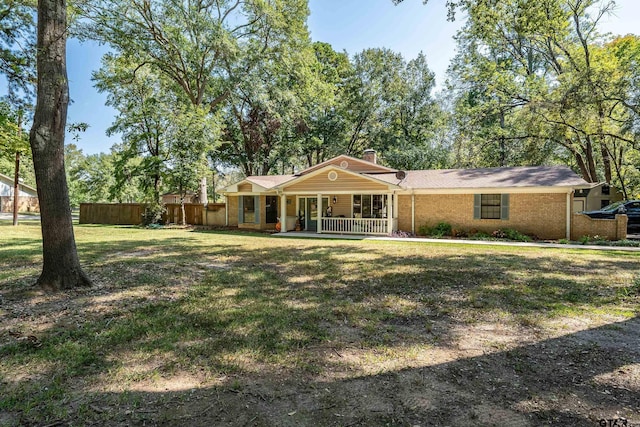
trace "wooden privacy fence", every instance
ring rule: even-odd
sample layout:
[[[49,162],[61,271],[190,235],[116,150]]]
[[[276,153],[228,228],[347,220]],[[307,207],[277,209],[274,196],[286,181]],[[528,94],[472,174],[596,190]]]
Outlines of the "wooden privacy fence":
[[[80,203],[80,211],[79,224],[102,224],[125,225],[136,225],[141,223],[142,215],[145,209],[145,205],[137,203]]]
[[[203,211],[204,205],[200,204],[189,204],[185,203],[184,206],[185,209],[186,223],[190,225],[203,225]],[[166,211],[162,218],[164,223],[171,223],[182,224],[182,212],[180,204],[165,204]]]
[[[142,216],[145,210],[146,205],[138,203],[81,203],[79,223],[86,224],[139,225],[142,221]],[[206,225],[225,226],[225,219],[226,205],[223,203],[211,203],[206,207],[201,204],[185,204],[185,209],[186,223],[190,225]],[[167,224],[171,223],[178,224],[182,224],[182,213],[180,204],[165,204],[165,212],[162,217],[162,223]]]

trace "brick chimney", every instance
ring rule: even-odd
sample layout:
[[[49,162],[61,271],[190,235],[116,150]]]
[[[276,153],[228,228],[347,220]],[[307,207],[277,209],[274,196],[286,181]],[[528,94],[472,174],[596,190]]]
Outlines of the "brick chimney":
[[[365,149],[363,153],[363,160],[370,162],[374,164],[377,164],[377,160],[376,151],[372,149]]]

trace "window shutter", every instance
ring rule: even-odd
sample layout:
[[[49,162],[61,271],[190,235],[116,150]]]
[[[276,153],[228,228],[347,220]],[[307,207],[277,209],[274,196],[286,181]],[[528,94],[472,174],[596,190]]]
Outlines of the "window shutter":
[[[261,220],[260,219],[260,210],[261,212],[260,203],[260,196],[254,196],[254,213],[255,221],[253,221],[257,224],[260,224]]]
[[[241,224],[244,222],[244,215],[243,200],[243,196],[238,196],[238,223]]]
[[[501,197],[501,219],[504,220],[508,220],[509,218],[509,194],[502,194]]]
[[[474,219],[481,219],[481,195],[479,194],[475,194],[474,197],[474,209],[473,211]]]

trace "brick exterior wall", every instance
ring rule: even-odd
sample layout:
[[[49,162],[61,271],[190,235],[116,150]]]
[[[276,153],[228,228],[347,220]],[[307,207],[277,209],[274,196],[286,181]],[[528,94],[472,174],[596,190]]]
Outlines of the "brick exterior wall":
[[[397,213],[398,221],[397,227],[399,231],[400,230],[409,232],[412,230],[411,213],[411,195],[397,195],[398,201],[398,215]],[[418,225],[416,222],[416,228]]]
[[[616,219],[593,219],[583,214],[573,213],[572,224],[571,240],[578,240],[584,236],[592,237],[597,235],[607,240],[618,240],[625,239],[627,234],[627,223],[628,219],[627,215],[616,215]]]
[[[566,201],[567,195],[562,193],[536,194],[510,194],[509,211],[509,220],[474,219],[474,194],[443,194],[415,195],[415,227],[417,232],[419,227],[426,224],[432,226],[440,222],[447,222],[455,228],[467,231],[474,230],[490,233],[500,228],[511,228],[526,234],[532,234],[544,239],[557,239],[566,237]],[[398,200],[399,204],[399,212],[398,225],[399,230],[411,231],[411,196],[401,195]]]
[[[260,213],[260,224],[248,223],[242,224],[238,224],[238,216],[239,196],[228,196],[227,200],[229,211],[229,226],[237,226],[244,229],[267,230],[275,230],[276,223],[270,224],[266,224],[266,212],[265,208],[266,204],[266,195],[260,195],[260,207],[259,205]],[[286,198],[291,201],[287,206],[287,216],[296,217],[295,208],[295,197],[289,196]],[[277,196],[277,216],[280,217],[281,205],[281,197]]]
[[[19,204],[18,209],[19,212],[39,212],[39,202],[37,197],[29,196],[24,196],[20,195],[18,200]],[[13,196],[0,196],[0,212],[7,213],[13,213]]]
[[[227,205],[229,210],[228,217],[228,226],[238,226],[238,196],[227,196]]]
[[[224,226],[226,219],[226,205],[222,203],[209,203],[206,209],[203,209],[203,224],[213,226]]]
[[[447,222],[455,228],[467,231],[474,230],[490,233],[500,228],[512,228],[526,234],[531,234],[543,239],[560,239],[566,237],[566,193],[551,193],[547,194],[510,194],[509,207],[509,220],[474,219],[474,194],[449,194],[415,195],[415,221],[416,233],[420,226],[427,224],[432,226],[440,222]],[[615,220],[595,220],[580,214],[573,214],[571,238],[577,240],[581,237],[598,235],[610,240],[624,239],[626,235],[627,215],[618,215]],[[411,195],[398,195],[398,230],[411,231]],[[332,196],[328,195],[335,216],[341,214],[350,217],[351,195],[337,195],[338,201],[336,205],[332,205]],[[261,224],[240,224],[239,228],[254,229],[272,229],[275,224],[266,224],[264,208],[265,204],[265,196],[260,196],[260,211]],[[230,196],[227,201],[229,209],[229,226],[238,226],[238,196]],[[295,196],[288,196],[292,203],[287,206],[287,214],[295,217]],[[278,204],[278,216],[280,213],[280,198]]]

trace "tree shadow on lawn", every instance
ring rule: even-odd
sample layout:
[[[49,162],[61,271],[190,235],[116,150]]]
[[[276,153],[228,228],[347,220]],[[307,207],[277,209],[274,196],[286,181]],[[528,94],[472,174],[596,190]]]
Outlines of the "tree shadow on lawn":
[[[557,259],[552,253],[532,258],[498,251],[457,254],[453,248],[437,253],[397,255],[393,247],[344,243],[328,245],[289,242],[248,249],[242,244],[208,245],[177,241],[167,250],[167,240],[157,239],[139,243],[128,241],[82,243],[82,253],[94,262],[88,266],[95,274],[107,271],[115,277],[98,289],[59,294],[53,300],[16,293],[9,296],[32,310],[21,327],[28,328],[29,315],[55,318],[38,336],[38,342],[5,340],[0,348],[7,394],[0,398],[0,408],[8,414],[6,421],[21,424],[59,420],[80,424],[93,422],[174,424],[183,420],[187,424],[272,425],[488,424],[557,422],[562,425],[581,425],[596,418],[637,411],[639,369],[627,365],[639,362],[638,318],[553,339],[539,338],[536,324],[520,322],[521,316],[580,314],[593,308],[637,304],[638,294],[622,295],[599,282],[609,276],[604,270],[592,270],[592,264]],[[496,343],[483,342],[480,356],[461,347],[461,340],[487,323],[497,326],[508,324],[512,331],[495,331]],[[640,273],[640,266],[625,257],[622,261],[593,260]],[[567,277],[555,277],[557,265],[571,270]],[[637,345],[628,348],[617,342],[618,336]],[[107,298],[116,295],[106,308],[95,310]],[[501,334],[523,333],[500,342]],[[54,311],[63,301],[65,312]],[[598,274],[583,280],[581,273]],[[623,385],[625,374],[632,383]]]
[[[96,387],[81,385],[71,392],[46,382],[40,389],[48,389],[46,397],[62,403],[63,411],[53,409],[46,421],[58,420],[74,424],[107,423],[111,425],[169,425],[186,424],[196,426],[221,425],[241,426],[360,425],[493,425],[526,426],[551,425],[574,426],[597,425],[600,419],[627,419],[632,426],[640,422],[640,393],[638,381],[640,357],[639,318],[496,352],[470,357],[456,357],[443,363],[425,361],[422,365],[368,375],[355,374],[333,378],[275,371],[247,372],[222,376],[216,385],[180,384],[180,378],[166,382],[167,389],[135,387],[123,383],[121,391],[96,391]],[[6,412],[4,420],[27,424],[48,404],[42,399],[39,405],[26,412]],[[344,361],[328,352],[323,361],[327,369],[343,370]]]

